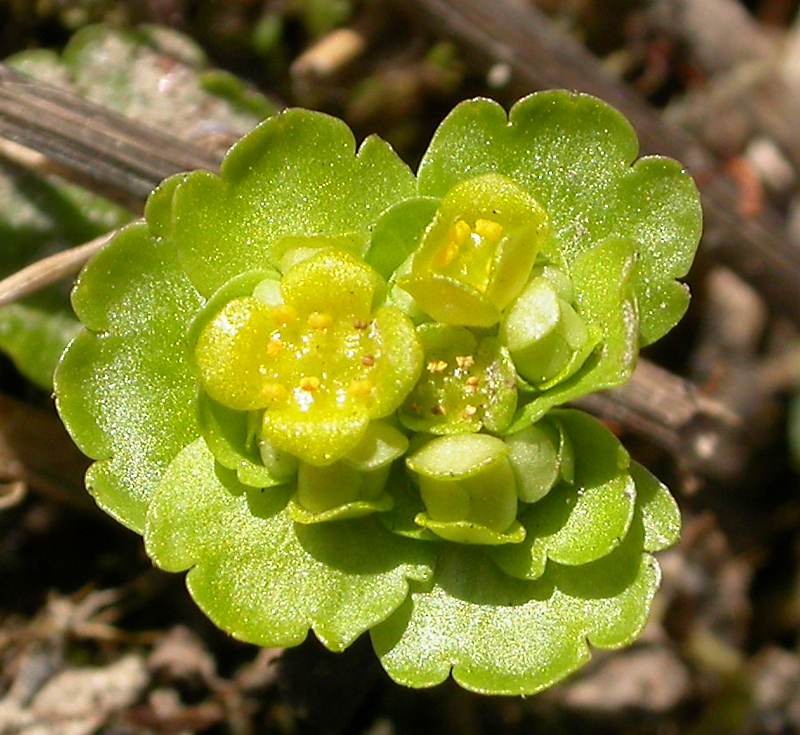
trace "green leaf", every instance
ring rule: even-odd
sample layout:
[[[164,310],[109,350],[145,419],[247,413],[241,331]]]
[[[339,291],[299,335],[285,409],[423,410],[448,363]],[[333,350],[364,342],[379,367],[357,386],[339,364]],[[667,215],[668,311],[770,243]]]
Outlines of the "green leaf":
[[[66,345],[79,331],[80,325],[65,309],[58,294],[40,295],[0,308],[0,349],[10,357],[19,371],[29,380],[46,391],[52,391],[54,370]]]
[[[201,440],[189,445],[169,467],[149,509],[145,534],[146,549],[157,566],[173,572],[188,570],[187,585],[195,601],[216,624],[237,639],[272,648],[301,644],[310,628],[328,649],[340,651],[398,607],[407,596],[410,581],[423,582],[431,576],[432,553],[427,544],[417,544],[387,532],[373,518],[303,526],[293,524],[286,511],[289,489],[243,492],[242,486],[226,487],[215,473],[213,457]]]
[[[144,222],[125,227],[84,269],[73,292],[73,307],[86,327],[69,346],[57,370],[54,381],[57,407],[66,427],[81,450],[97,461],[87,473],[87,486],[101,508],[137,532],[143,529],[146,506],[166,466],[186,443],[198,435],[195,411],[196,379],[184,338],[190,316],[201,306],[201,299],[178,266],[174,245],[154,239]]]
[[[637,462],[632,462],[630,468],[631,474],[636,485],[637,500],[641,509],[644,527],[644,546],[647,551],[656,552],[667,548],[676,543],[680,535],[681,525],[680,512],[676,502],[665,485],[661,482],[645,468]]]
[[[407,200],[394,205],[381,215],[375,225],[369,247],[364,258],[378,273],[388,280],[397,269],[418,247],[427,228],[435,216],[439,203],[439,199],[423,197]]]
[[[503,575],[476,547],[450,545],[443,547],[436,569],[435,584],[431,590],[416,592],[387,620],[371,631],[373,646],[389,676],[402,685],[426,688],[441,683],[451,674],[462,687],[479,693],[519,695],[533,694],[557,682],[586,663],[591,656],[587,643],[600,648],[616,648],[630,643],[642,630],[661,575],[653,557],[643,553],[643,532],[641,516],[636,518],[625,541],[612,553],[597,561],[575,567],[551,564],[543,577],[530,583]]]
[[[205,172],[191,174],[176,192],[173,226],[182,264],[197,288],[206,296],[239,272],[268,265],[272,245],[284,236],[360,234],[365,249],[373,223],[386,208],[414,194],[414,177],[386,143],[377,138],[368,138],[356,153],[352,134],[344,123],[321,113],[291,109],[268,119],[234,146],[223,161],[221,178]]]
[[[553,487],[559,478],[562,463],[561,456],[572,450],[566,446],[565,435],[560,436],[557,428],[545,419],[535,424],[504,438],[509,448],[509,457],[517,482],[517,489],[520,500],[531,503],[541,500]]]
[[[460,181],[494,172],[508,177],[527,190],[547,210],[553,235],[548,254],[569,271],[581,255],[609,237],[629,239],[638,244],[639,260],[635,289],[640,303],[642,343],[651,342],[663,335],[682,315],[688,302],[685,290],[672,282],[686,274],[693,258],[701,233],[701,212],[697,190],[691,178],[674,160],[652,157],[633,163],[639,149],[635,133],[622,115],[595,97],[561,91],[535,93],[519,101],[507,115],[501,106],[486,99],[463,102],[441,123],[419,169],[419,191],[421,195],[442,197]]]
[[[581,411],[553,411],[550,416],[563,427],[572,445],[575,459],[574,485],[561,484],[552,490],[541,500],[531,505],[521,514],[520,519],[527,532],[524,542],[518,545],[489,550],[490,556],[506,574],[523,579],[536,579],[543,574],[548,559],[566,565],[582,565],[605,556],[620,544],[627,533],[633,517],[636,495],[635,485],[630,473],[628,456],[621,444],[602,424]]]
[[[516,523],[517,507],[517,492],[515,476],[508,458],[509,448],[501,439],[489,435],[472,433],[439,437],[429,442],[406,458],[406,465],[417,477],[426,513],[416,517],[416,522],[450,541],[481,544],[517,543],[524,538],[524,530]]]
[[[235,471],[239,482],[252,487],[261,488],[270,487],[288,481],[283,475],[275,476],[264,466],[255,438],[248,423],[250,419],[249,414],[227,408],[209,398],[204,392],[200,391],[197,400],[197,417],[199,429],[209,449],[213,453],[215,458],[223,467]]]
[[[574,375],[546,390],[522,408],[507,432],[512,433],[540,419],[551,407],[565,403],[589,393],[617,386],[625,382],[633,371],[638,354],[638,318],[635,304],[630,297],[630,285],[636,262],[636,248],[630,241],[610,239],[589,251],[574,264],[572,274],[575,290],[578,295],[578,312],[585,321],[602,334],[600,346]]]

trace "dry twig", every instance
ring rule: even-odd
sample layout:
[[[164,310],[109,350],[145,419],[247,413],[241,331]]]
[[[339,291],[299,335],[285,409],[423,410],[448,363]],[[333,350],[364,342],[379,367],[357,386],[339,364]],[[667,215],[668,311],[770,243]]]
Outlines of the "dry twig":
[[[11,303],[71,276],[77,273],[86,262],[90,258],[107,244],[112,235],[103,235],[84,244],[57,253],[42,259],[0,281],[0,306]]]

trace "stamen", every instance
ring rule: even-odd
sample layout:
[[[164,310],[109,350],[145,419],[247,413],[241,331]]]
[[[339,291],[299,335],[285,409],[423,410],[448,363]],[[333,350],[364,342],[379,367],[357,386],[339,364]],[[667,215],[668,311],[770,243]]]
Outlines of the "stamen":
[[[318,377],[312,376],[308,376],[300,379],[300,383],[299,384],[301,389],[308,392],[313,392],[317,390],[320,386],[320,381]]]
[[[279,383],[266,383],[262,388],[262,394],[265,400],[272,401],[279,401],[283,400],[287,397],[288,392],[285,386]]]
[[[297,317],[296,310],[291,305],[283,304],[275,307],[272,311],[273,317],[278,324],[285,325],[294,321]]]
[[[373,386],[369,380],[352,380],[348,388],[348,393],[353,396],[363,398],[368,397],[372,394]]]
[[[483,238],[487,239],[493,242],[499,240],[502,236],[504,231],[502,225],[491,220],[481,219],[477,219],[475,226],[475,232]]]
[[[468,392],[472,393],[476,393],[479,387],[480,379],[476,376],[470,376],[465,382],[466,387]]]
[[[311,328],[321,330],[327,329],[333,322],[333,316],[327,313],[319,312],[314,311],[308,316],[307,323]]]
[[[463,245],[468,239],[472,233],[472,231],[469,225],[466,221],[459,219],[453,225],[450,230],[449,235],[449,240],[458,246]]]
[[[440,268],[445,268],[451,264],[459,254],[459,245],[456,243],[451,241],[444,246],[439,252],[436,258],[436,265]]]

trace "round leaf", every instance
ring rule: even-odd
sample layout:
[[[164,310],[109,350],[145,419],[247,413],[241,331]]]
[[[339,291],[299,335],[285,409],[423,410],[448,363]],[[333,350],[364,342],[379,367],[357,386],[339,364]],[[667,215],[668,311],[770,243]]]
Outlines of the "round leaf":
[[[587,642],[601,648],[614,648],[630,643],[643,628],[661,575],[654,558],[642,553],[642,522],[639,518],[623,544],[608,556],[592,563],[574,567],[552,564],[542,578],[531,583],[505,576],[478,549],[452,545],[445,547],[437,564],[435,583],[431,591],[415,592],[389,619],[371,631],[372,643],[388,675],[402,685],[427,688],[443,682],[450,674],[463,687],[481,693],[519,695],[532,694],[550,686],[585,664],[591,656]]]
[[[290,109],[268,119],[233,147],[222,164],[221,177],[203,172],[192,174],[176,191],[173,223],[175,240],[180,243],[180,259],[190,279],[207,296],[237,273],[269,265],[272,245],[283,237],[360,235],[365,250],[373,223],[386,208],[414,194],[414,176],[384,141],[369,137],[356,153],[352,132],[342,122],[321,113]]]
[[[328,649],[340,651],[397,608],[408,595],[409,581],[423,582],[431,576],[432,555],[428,545],[412,542],[390,533],[372,518],[304,526],[294,524],[287,513],[288,488],[244,492],[242,486],[225,487],[215,472],[213,457],[201,440],[186,447],[169,468],[148,512],[145,539],[147,551],[158,566],[172,572],[188,570],[187,585],[198,606],[221,628],[239,640],[270,647],[291,646],[303,642],[310,628]]]
[[[178,266],[175,249],[171,242],[156,240],[143,222],[124,228],[83,271],[73,293],[73,306],[86,327],[69,346],[54,376],[57,408],[70,434],[84,453],[97,460],[87,473],[86,484],[100,506],[130,528],[140,532],[143,528],[146,506],[164,470],[181,448],[199,434],[194,411],[196,381],[185,338],[188,322],[203,301]]]

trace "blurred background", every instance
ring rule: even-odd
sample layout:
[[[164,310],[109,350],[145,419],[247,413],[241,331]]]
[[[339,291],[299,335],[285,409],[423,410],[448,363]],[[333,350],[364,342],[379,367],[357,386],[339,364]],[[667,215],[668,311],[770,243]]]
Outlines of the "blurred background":
[[[287,105],[319,109],[344,118],[360,138],[377,131],[415,166],[443,114],[464,98],[483,94],[507,104],[539,88],[564,87],[598,94],[628,114],[640,134],[643,152],[672,154],[689,166],[703,194],[707,229],[690,282],[694,296],[688,317],[668,338],[648,349],[630,387],[582,402],[617,431],[633,455],[673,487],[685,516],[681,545],[659,556],[665,577],[650,624],[638,643],[622,652],[597,652],[590,666],[561,685],[530,699],[478,697],[448,683],[427,691],[407,691],[389,682],[364,640],[342,655],[330,654],[312,640],[291,651],[258,650],[225,637],[194,608],[180,577],[152,570],[138,538],[98,511],[81,487],[86,461],[73,447],[51,407],[51,370],[77,325],[68,307],[69,276],[0,309],[0,735],[290,734],[529,733],[748,735],[800,733],[800,340],[800,0],[17,0],[0,0],[0,57],[13,69],[160,130],[176,143],[188,140],[213,161],[258,121]],[[92,240],[138,216],[143,184],[123,161],[112,176],[81,168],[48,137],[47,124],[59,122],[59,110],[20,101],[0,78],[0,278],[50,254]],[[100,142],[82,160],[103,160]]]

